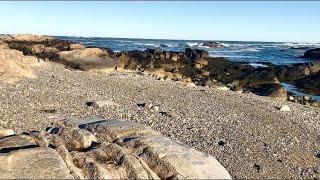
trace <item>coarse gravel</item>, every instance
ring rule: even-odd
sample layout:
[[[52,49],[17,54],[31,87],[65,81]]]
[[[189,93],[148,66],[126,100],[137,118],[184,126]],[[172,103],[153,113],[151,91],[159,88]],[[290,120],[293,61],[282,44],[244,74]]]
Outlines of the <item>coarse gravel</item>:
[[[169,80],[160,81],[150,76],[129,72],[95,73],[66,69],[62,65],[51,62],[45,62],[43,66],[37,69],[38,78],[34,79],[25,78],[15,84],[0,84],[1,105],[0,112],[0,126],[13,129],[18,132],[30,130],[42,130],[54,121],[50,117],[57,114],[67,117],[99,117],[109,119],[121,119],[141,123],[149,126],[174,140],[178,140],[201,151],[211,153],[227,169],[233,178],[320,178],[320,109],[291,102],[282,102],[248,93],[242,93],[198,86],[194,87],[183,86],[177,82]],[[112,101],[111,106],[97,107],[88,106],[90,101]],[[288,105],[292,111],[286,112],[278,110],[281,105]]]

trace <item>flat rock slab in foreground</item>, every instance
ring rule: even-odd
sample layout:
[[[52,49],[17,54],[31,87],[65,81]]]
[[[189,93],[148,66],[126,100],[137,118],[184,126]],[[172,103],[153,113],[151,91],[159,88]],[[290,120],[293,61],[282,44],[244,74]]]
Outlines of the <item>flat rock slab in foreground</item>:
[[[70,120],[58,121],[53,125],[42,132],[31,132],[20,135],[9,136],[0,139],[0,178],[30,178],[67,179],[65,178],[88,179],[96,178],[103,179],[122,179],[126,178],[135,179],[169,179],[174,178],[183,179],[187,178],[192,179],[232,179],[224,167],[213,157],[186,146],[180,143],[174,142],[148,127],[139,124],[126,121],[95,119],[68,119]]]
[[[38,147],[34,148],[23,149],[14,151],[4,154],[0,154],[0,179],[33,179],[35,178],[40,179],[48,178],[46,179],[73,179],[73,176],[70,175],[70,172],[63,160],[57,152],[51,148],[47,148]]]

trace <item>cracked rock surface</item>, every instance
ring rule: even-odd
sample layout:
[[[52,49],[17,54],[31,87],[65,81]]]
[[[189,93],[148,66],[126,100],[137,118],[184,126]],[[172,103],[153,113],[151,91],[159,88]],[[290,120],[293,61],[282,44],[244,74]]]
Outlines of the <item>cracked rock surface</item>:
[[[0,139],[0,179],[19,179],[24,178],[35,179],[129,179],[228,179],[232,179],[227,171],[216,159],[211,156],[179,143],[172,141],[164,136],[148,127],[137,123],[115,120],[108,120],[93,118],[91,119],[70,119],[58,120],[44,131],[35,132],[37,131],[26,132],[16,135],[7,136]]]

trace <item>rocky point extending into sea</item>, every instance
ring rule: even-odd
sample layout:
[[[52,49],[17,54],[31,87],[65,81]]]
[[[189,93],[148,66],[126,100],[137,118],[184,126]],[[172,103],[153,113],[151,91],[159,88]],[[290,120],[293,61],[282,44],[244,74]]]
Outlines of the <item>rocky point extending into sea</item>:
[[[33,35],[2,35],[0,39],[0,92],[2,96],[0,115],[0,136],[0,155],[4,162],[10,162],[10,167],[0,163],[0,176],[20,178],[24,176],[50,178],[55,175],[60,178],[230,178],[229,174],[234,178],[319,178],[320,167],[318,134],[320,114],[317,102],[307,96],[295,97],[287,92],[280,82],[292,84],[308,94],[319,95],[320,62],[289,65],[279,65],[267,64],[267,67],[253,67],[247,64],[232,62],[224,58],[209,57],[208,52],[197,49],[187,48],[182,52],[174,52],[151,49],[144,51],[114,52],[108,48],[89,47],[52,37]],[[314,58],[319,51],[306,52],[305,56]],[[29,167],[27,161],[32,161],[34,167],[27,172],[22,170]],[[53,163],[48,163],[45,159],[51,159]],[[49,172],[54,168],[58,173]],[[222,166],[212,157],[216,157]],[[32,154],[32,158],[25,155]],[[125,121],[111,120],[120,119]]]

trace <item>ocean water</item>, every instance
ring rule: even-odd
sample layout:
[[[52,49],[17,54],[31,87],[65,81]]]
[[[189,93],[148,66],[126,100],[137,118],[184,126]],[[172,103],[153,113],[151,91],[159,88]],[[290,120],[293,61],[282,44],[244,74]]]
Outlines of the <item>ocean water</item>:
[[[177,51],[183,51],[187,47],[202,49],[208,51],[210,56],[215,57],[224,57],[232,61],[241,62],[247,62],[254,66],[260,66],[259,62],[268,62],[279,65],[284,64],[288,64],[309,62],[310,60],[298,57],[303,55],[306,50],[313,48],[320,47],[320,43],[301,43],[279,42],[259,42],[237,41],[213,41],[218,42],[224,47],[216,48],[210,48],[202,45],[207,41],[197,40],[170,40],[148,39],[136,39],[114,38],[86,37],[74,37],[60,36],[61,39],[74,41],[89,46],[97,46],[109,48],[115,51],[145,50],[149,48],[160,48],[164,50]]]

